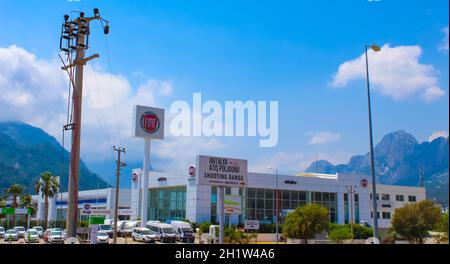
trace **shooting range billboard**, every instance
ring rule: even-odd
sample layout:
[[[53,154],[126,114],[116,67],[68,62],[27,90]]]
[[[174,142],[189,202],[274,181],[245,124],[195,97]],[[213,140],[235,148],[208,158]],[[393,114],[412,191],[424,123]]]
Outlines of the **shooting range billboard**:
[[[246,187],[247,183],[248,170],[247,166],[248,162],[245,160],[229,158],[207,156],[197,155],[198,181],[198,185],[205,185],[225,187]]]
[[[133,113],[133,134],[135,137],[155,139],[164,139],[164,116],[165,112],[164,109],[135,105]]]

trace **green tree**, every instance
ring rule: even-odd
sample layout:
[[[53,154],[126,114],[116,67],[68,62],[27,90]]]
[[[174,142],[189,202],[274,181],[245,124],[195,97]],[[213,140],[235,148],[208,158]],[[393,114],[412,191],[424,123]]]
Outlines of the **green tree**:
[[[59,190],[59,185],[57,179],[57,177],[53,175],[49,172],[45,172],[40,175],[40,180],[34,183],[34,186],[36,193],[41,194],[41,195],[44,199],[44,206],[45,206],[44,210],[45,214],[44,215],[45,219],[44,219],[46,227],[48,224],[48,215],[49,203],[48,198],[52,198],[56,195]]]
[[[0,197],[0,208],[2,208],[6,207],[6,203],[2,197]]]
[[[20,200],[22,209],[23,208],[28,208],[26,209],[31,210],[31,215],[33,215],[36,213],[37,209],[37,206],[34,202],[33,204],[32,196],[28,194],[25,194],[24,196],[23,194]],[[28,222],[28,217],[30,217],[27,213],[27,224]]]
[[[285,237],[293,239],[302,239],[305,244],[308,243],[308,239],[313,239],[316,235],[321,233],[325,231],[329,224],[329,220],[328,211],[326,208],[316,204],[312,204],[297,208],[295,211],[288,214],[285,220],[282,230]]]
[[[396,209],[392,222],[392,227],[395,232],[409,241],[423,243],[423,239],[428,235],[428,231],[435,230],[441,218],[441,211],[439,207],[435,205],[432,201],[425,200],[418,203],[414,203],[408,204],[401,208]]]
[[[439,238],[440,242],[447,243],[448,243],[449,239],[449,214],[447,211],[446,213],[442,215],[440,222],[438,225],[438,230],[439,232],[443,232],[444,234],[443,236]]]
[[[13,208],[17,208],[18,207],[18,203],[17,198],[21,196],[23,193],[24,189],[22,185],[17,184],[13,184],[8,188],[4,190],[4,193],[9,196],[12,197],[13,202],[12,205]],[[13,223],[15,223],[16,216],[14,215],[13,214],[12,219]]]

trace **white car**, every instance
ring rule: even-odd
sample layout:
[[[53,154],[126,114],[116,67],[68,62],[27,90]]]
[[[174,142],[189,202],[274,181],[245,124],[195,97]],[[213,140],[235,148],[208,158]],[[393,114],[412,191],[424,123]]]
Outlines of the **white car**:
[[[24,238],[25,237],[26,229],[22,226],[17,226],[13,228],[15,229],[13,230],[16,230],[18,234],[19,239],[20,238]]]
[[[48,241],[46,242],[53,244],[60,243],[64,243],[64,237],[61,231],[51,231],[48,237]]]
[[[1,227],[0,225],[0,238],[4,238],[5,232],[5,231],[4,227]]]
[[[18,233],[15,229],[11,229],[6,231],[4,237],[4,241],[18,241],[19,237],[18,238]]]
[[[109,234],[105,231],[99,231],[97,234],[97,244],[109,244]]]
[[[140,241],[146,243],[155,243],[156,241],[157,236],[156,236],[155,232],[154,232],[147,228],[133,228],[132,231],[132,240],[135,241]]]
[[[44,234],[44,230],[42,226],[34,226],[32,229],[36,230],[39,235],[40,238],[43,238]]]
[[[24,239],[26,243],[39,243],[40,237],[38,231],[34,229],[29,229],[26,233]]]

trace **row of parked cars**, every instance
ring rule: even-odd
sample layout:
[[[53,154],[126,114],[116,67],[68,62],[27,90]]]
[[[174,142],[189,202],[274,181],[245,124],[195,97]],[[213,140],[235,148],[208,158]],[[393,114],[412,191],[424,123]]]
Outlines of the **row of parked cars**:
[[[44,229],[40,226],[36,226],[27,230],[22,226],[17,226],[12,229],[5,230],[5,228],[0,226],[0,239],[3,239],[5,241],[17,241],[22,238],[23,238],[26,243],[39,243],[41,238],[45,243],[64,243],[65,233],[61,228],[50,228],[44,231]]]
[[[174,243],[178,241],[185,243],[194,243],[195,239],[194,231],[188,222],[178,221],[170,221],[170,223],[163,223],[159,221],[148,221],[144,227],[140,226],[140,221],[118,221],[118,235],[125,237],[131,237],[133,241],[138,241],[146,243],[154,243],[157,241],[163,243]],[[107,225],[100,225],[99,228],[100,232],[110,231],[112,236],[113,228],[113,220]]]

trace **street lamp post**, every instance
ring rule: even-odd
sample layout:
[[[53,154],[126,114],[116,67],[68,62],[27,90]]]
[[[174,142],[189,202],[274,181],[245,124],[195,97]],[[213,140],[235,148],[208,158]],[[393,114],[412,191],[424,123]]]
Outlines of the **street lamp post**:
[[[279,197],[278,176],[279,176],[278,169],[272,168],[273,167],[268,167],[269,170],[274,170],[276,173],[276,181],[275,200],[275,205],[276,223],[276,244],[280,243],[279,242],[279,208],[278,195]]]
[[[373,137],[372,120],[371,107],[370,84],[369,72],[368,51],[369,48],[376,52],[380,51],[382,49],[376,45],[365,45],[366,68],[367,91],[368,103],[369,126],[370,148],[370,159],[371,165],[372,187],[372,199],[373,205],[372,203],[373,211],[373,234],[374,238],[378,238],[378,215],[377,211],[376,190],[376,182],[375,169],[374,160]]]

